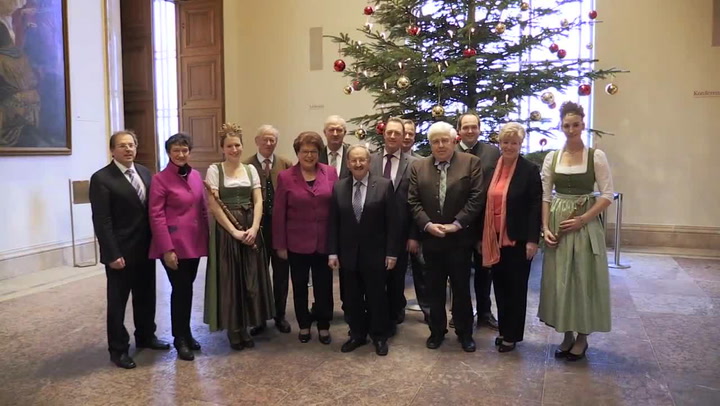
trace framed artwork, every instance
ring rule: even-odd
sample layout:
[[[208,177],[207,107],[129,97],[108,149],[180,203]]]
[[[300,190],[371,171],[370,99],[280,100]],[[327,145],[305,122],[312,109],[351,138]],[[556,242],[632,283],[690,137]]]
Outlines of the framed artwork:
[[[0,155],[64,155],[71,154],[70,111],[67,42],[67,19],[66,0],[0,0]]]

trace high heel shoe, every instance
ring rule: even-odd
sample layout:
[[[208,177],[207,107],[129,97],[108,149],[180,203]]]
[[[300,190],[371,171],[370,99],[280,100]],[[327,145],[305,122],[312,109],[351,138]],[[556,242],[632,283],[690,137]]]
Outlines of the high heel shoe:
[[[301,331],[298,335],[298,338],[301,343],[308,343],[311,339],[311,333],[309,332],[305,334],[304,335]]]
[[[589,347],[589,346],[586,342],[586,345],[584,349],[581,354],[577,355],[572,353],[568,350],[568,352],[566,358],[567,361],[573,362],[581,360],[585,358],[586,352]]]
[[[560,346],[556,349],[554,353],[554,357],[558,359],[567,358],[568,354],[570,353],[570,349],[574,346],[574,341],[567,350],[561,350]]]
[[[323,344],[328,345],[332,342],[331,335],[330,336],[329,330],[324,330],[329,332],[328,333],[326,336],[321,335],[320,332],[321,331],[319,327],[318,329],[318,336],[319,341]]]

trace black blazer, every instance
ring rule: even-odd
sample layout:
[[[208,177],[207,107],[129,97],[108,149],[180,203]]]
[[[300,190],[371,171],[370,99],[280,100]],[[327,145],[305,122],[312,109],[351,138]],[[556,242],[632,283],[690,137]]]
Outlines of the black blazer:
[[[404,240],[411,239],[420,239],[420,232],[412,218],[410,207],[408,203],[408,192],[410,181],[411,166],[418,158],[411,155],[401,152],[400,160],[394,186],[394,194],[397,206],[397,213],[399,221],[400,231],[400,238]],[[379,177],[383,177],[383,160],[384,148],[372,154],[371,158],[370,173]]]
[[[533,163],[519,156],[515,171],[509,183],[507,198],[506,219],[508,237],[514,241],[532,242],[538,243],[540,238],[541,226],[542,187],[539,168]],[[480,215],[480,230],[483,230],[485,215]]]
[[[343,152],[344,152],[343,156],[338,158],[342,159],[340,172],[338,175],[339,179],[345,178],[350,176],[349,170],[347,166],[347,157],[348,149],[351,145],[343,143]],[[323,150],[319,152],[318,162],[329,165],[328,156],[328,147],[326,146]]]
[[[126,263],[132,263],[142,260],[148,260],[148,254],[151,236],[146,203],[141,202],[135,190],[114,162],[107,165],[93,174],[90,181],[89,196],[91,204],[93,225],[100,249],[101,262],[107,265],[121,257],[125,259]],[[150,196],[151,178],[151,172],[145,167],[135,162],[135,170],[146,187],[146,196]]]
[[[356,220],[352,204],[354,177],[351,176],[337,181],[334,185],[330,208],[328,239],[329,255],[338,255],[340,264],[343,270],[356,271],[361,256],[362,263],[367,265],[371,270],[378,269],[382,271],[385,267],[385,257],[398,257],[400,238],[392,182],[382,177],[375,176],[369,175],[366,197],[360,222]]]

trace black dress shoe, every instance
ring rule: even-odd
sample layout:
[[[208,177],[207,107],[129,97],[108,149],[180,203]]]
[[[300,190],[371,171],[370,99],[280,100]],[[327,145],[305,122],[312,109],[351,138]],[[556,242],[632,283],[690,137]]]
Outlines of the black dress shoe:
[[[119,354],[112,354],[110,358],[113,363],[118,367],[126,369],[132,369],[136,367],[134,360],[126,353]]]
[[[479,329],[481,326],[485,326],[493,330],[497,330],[499,329],[498,324],[498,322],[492,313],[488,313],[486,314],[478,317],[478,320],[477,325]]]
[[[194,355],[191,350],[186,339],[175,339],[174,345],[177,351],[179,358],[183,360],[190,361],[194,360]]]
[[[463,338],[459,338],[463,351],[468,352],[475,352],[476,350],[476,345],[472,337],[461,337]]]
[[[318,327],[318,336],[319,334],[318,340],[323,344],[327,345],[331,344],[332,339],[330,334],[328,330],[328,334],[324,336],[322,335],[320,335],[320,330]]]
[[[559,345],[558,347],[554,353],[554,357],[559,359],[566,358],[569,353],[570,350],[574,344],[573,342],[567,350],[562,350]]]
[[[351,352],[363,345],[367,344],[367,340],[365,339],[360,339],[350,338],[349,340],[344,343],[341,347],[341,352],[346,353]]]
[[[201,350],[201,344],[191,336],[190,335],[187,339],[187,342],[190,349],[194,351],[198,351]]]
[[[160,340],[156,337],[154,337],[146,341],[136,341],[136,348],[147,348],[155,350],[169,350],[171,345],[167,342]]]
[[[257,326],[252,327],[249,332],[251,336],[255,336],[261,333],[266,329],[267,325],[264,321],[263,323]]]
[[[426,347],[429,349],[435,349],[439,348],[442,343],[444,339],[444,335],[442,336],[438,336],[432,335],[427,339],[426,343]]]
[[[516,348],[516,343],[512,343],[511,345],[506,345],[501,342],[498,347],[498,352],[503,353],[504,353],[512,351]]]
[[[388,345],[386,340],[378,340],[374,342],[376,354],[379,356],[386,356],[388,353]]]
[[[308,343],[311,339],[311,334],[309,333],[306,334],[300,333],[299,332],[298,337],[299,341],[302,343]]]
[[[573,362],[578,361],[584,359],[589,346],[587,343],[581,354],[573,354],[572,352],[568,351],[566,358],[567,361]]]
[[[279,332],[283,333],[287,333],[286,334],[291,332],[291,327],[290,325],[285,318],[281,318],[279,319],[275,319],[275,326]]]
[[[404,309],[402,309],[398,316],[396,320],[396,324],[401,324],[404,322],[406,314]]]

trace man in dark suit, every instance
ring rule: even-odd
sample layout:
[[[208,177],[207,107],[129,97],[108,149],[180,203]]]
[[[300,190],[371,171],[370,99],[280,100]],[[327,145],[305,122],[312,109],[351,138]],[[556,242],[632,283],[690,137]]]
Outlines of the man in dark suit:
[[[428,131],[432,155],[419,160],[412,166],[408,199],[416,223],[425,233],[423,241],[423,253],[426,264],[426,275],[431,298],[430,325],[431,334],[426,343],[427,348],[436,349],[441,345],[447,330],[447,318],[445,306],[447,281],[449,277],[453,294],[453,311],[456,333],[464,351],[474,352],[472,305],[469,286],[472,249],[478,239],[477,220],[481,211],[482,173],[480,159],[470,154],[455,153],[456,130],[446,122],[435,122]]]
[[[402,152],[401,148],[404,135],[404,127],[402,119],[392,117],[387,120],[383,136],[384,140],[384,147],[373,154],[370,166],[370,171],[373,176],[383,177],[392,181],[394,188],[394,198],[397,208],[397,214],[400,231],[399,237],[402,242],[398,254],[398,259],[396,268],[388,274],[387,285],[388,302],[390,310],[390,320],[398,324],[402,323],[405,318],[405,307],[407,303],[404,292],[405,288],[405,278],[408,262],[408,253],[417,254],[419,249],[418,235],[419,231],[411,220],[410,209],[407,199],[411,164],[418,159]],[[391,334],[394,334],[394,327],[391,327]]]
[[[348,168],[345,164],[347,156],[347,152],[349,145],[343,142],[346,132],[346,121],[341,117],[337,115],[331,115],[325,120],[323,132],[327,141],[327,145],[324,150],[319,153],[319,162],[329,165],[335,168],[340,179],[350,176],[350,172]]]
[[[281,333],[291,333],[291,327],[285,318],[287,299],[289,287],[289,266],[287,260],[280,258],[272,247],[272,211],[278,175],[281,171],[292,167],[292,162],[285,158],[274,154],[277,144],[279,133],[277,129],[270,125],[263,125],[258,130],[255,140],[258,153],[247,158],[244,163],[254,165],[260,178],[263,201],[262,231],[265,243],[264,248],[272,266],[273,290],[276,313],[275,318],[275,326]],[[267,327],[264,322],[262,325],[253,327],[250,331],[250,335],[257,335]]]
[[[456,147],[456,152],[466,152],[476,156],[481,160],[483,179],[481,200],[484,208],[487,195],[487,190],[500,155],[499,149],[494,145],[478,141],[480,130],[480,119],[475,113],[465,113],[458,118],[457,128],[461,140]],[[494,330],[498,330],[498,323],[491,311],[491,301],[490,297],[492,277],[490,269],[482,266],[482,256],[477,251],[473,251],[473,266],[475,270],[474,279],[474,287],[476,296],[477,316],[477,326],[486,326]]]
[[[131,291],[132,298],[136,348],[170,349],[169,343],[159,340],[155,335],[156,278],[155,273],[155,261],[149,259],[148,254],[151,238],[148,216],[147,203],[151,182],[151,173],[146,167],[134,163],[137,149],[137,139],[134,133],[126,130],[115,133],[110,137],[110,145],[113,161],[91,177],[89,192],[94,229],[100,246],[101,262],[105,264],[107,280],[107,325],[108,343],[111,361],[121,368],[131,369],[137,366],[128,353],[129,345],[129,336],[124,324],[125,309]]]
[[[396,213],[396,203],[391,180],[370,174],[371,157],[368,149],[360,144],[349,147],[347,163],[352,176],[337,181],[334,187],[331,203],[328,234],[329,266],[335,270],[342,268],[346,279],[343,287],[345,300],[344,305],[351,331],[351,337],[341,348],[341,352],[350,352],[365,344],[368,332],[374,343],[377,354],[383,356],[388,354],[387,336],[390,324],[385,286],[387,272],[395,272],[398,249],[398,231]]]

